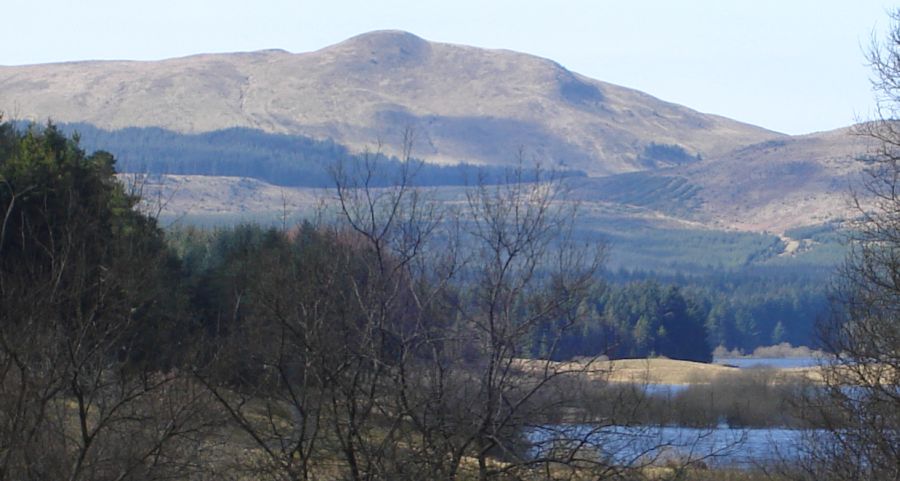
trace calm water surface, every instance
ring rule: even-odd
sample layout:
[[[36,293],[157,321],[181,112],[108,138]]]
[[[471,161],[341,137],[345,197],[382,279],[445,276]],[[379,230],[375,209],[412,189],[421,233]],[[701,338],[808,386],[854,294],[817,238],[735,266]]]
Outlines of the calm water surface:
[[[618,463],[633,463],[639,460],[675,458],[703,460],[706,464],[716,466],[751,467],[799,459],[805,442],[817,435],[819,431],[781,428],[749,429],[739,429],[723,426],[705,429],[669,426],[663,427],[635,427],[609,426],[592,432],[589,426],[550,427],[550,430],[569,430],[572,435],[580,437],[587,436],[606,460]],[[717,358],[714,363],[731,365],[740,368],[792,368],[816,366],[821,360],[812,357],[800,358]],[[687,388],[687,385],[658,384],[635,384],[635,388],[654,396],[672,396]],[[552,436],[549,432],[535,430],[529,437],[536,445]]]
[[[586,426],[574,426],[563,428],[557,426],[552,429],[570,429],[569,433],[575,436],[588,436],[592,444],[596,445],[601,457],[614,463],[629,464],[654,460],[677,459],[701,460],[711,466],[725,466],[747,468],[800,459],[801,447],[810,436],[815,435],[816,431],[779,428],[761,429],[739,429],[722,426],[708,429],[677,427],[635,427],[609,426],[593,432]],[[550,439],[551,434],[537,430],[530,435],[531,441],[539,445],[542,440]]]
[[[782,368],[795,368],[815,366],[819,364],[820,359],[813,357],[800,357],[796,358],[718,358],[714,360],[715,364],[731,365],[740,368],[759,368],[763,367]]]

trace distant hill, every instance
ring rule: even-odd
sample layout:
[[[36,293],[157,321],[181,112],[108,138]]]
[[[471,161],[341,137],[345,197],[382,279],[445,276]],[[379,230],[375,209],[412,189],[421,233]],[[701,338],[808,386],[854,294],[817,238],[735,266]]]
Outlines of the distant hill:
[[[715,228],[757,232],[766,231],[778,233],[800,226],[822,224],[856,215],[847,200],[852,186],[859,186],[861,164],[855,160],[872,148],[871,139],[854,134],[851,127],[801,136],[782,138],[745,146],[720,156],[679,166],[578,181],[577,197],[584,199],[630,206]]]
[[[430,42],[405,32],[378,30],[314,52],[294,54],[278,50],[229,54],[201,55],[153,62],[99,61],[8,67],[0,67],[0,109],[19,118],[88,123],[102,128],[157,127],[183,133],[200,133],[236,127],[258,129],[268,133],[298,134],[321,140],[328,139],[357,151],[382,140],[386,154],[397,154],[403,130],[410,126],[416,132],[415,155],[436,163],[508,164],[516,160],[520,148],[527,158],[554,165],[561,163],[594,176],[664,167],[698,158],[718,157],[740,146],[785,137],[780,134],[718,116],[699,113],[634,90],[594,80],[572,72],[553,61],[520,53]]]

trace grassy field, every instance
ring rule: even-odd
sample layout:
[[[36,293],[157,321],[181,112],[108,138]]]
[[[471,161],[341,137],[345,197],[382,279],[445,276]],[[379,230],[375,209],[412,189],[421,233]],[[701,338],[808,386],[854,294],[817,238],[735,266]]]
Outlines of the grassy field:
[[[725,365],[659,358],[645,358],[640,359],[600,360],[588,363],[584,361],[560,362],[551,362],[552,369],[561,370],[582,371],[593,380],[605,380],[612,383],[635,383],[681,385],[708,384],[715,380],[721,380],[740,375],[742,369]],[[819,367],[774,369],[776,379],[793,380],[806,379],[816,381],[821,379],[821,372]],[[518,366],[526,371],[543,369],[547,361],[522,359],[518,361]]]

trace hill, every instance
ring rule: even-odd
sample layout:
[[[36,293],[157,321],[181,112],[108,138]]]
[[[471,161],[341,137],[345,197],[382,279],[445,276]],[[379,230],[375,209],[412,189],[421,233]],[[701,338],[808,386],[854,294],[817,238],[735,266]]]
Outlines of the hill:
[[[407,32],[381,31],[364,34],[314,52],[295,54],[279,50],[195,56],[153,62],[107,61],[0,67],[0,109],[23,119],[89,123],[101,128],[158,127],[182,133],[203,133],[240,126],[270,133],[293,134],[334,141],[358,151],[381,140],[387,154],[397,154],[404,129],[412,127],[417,137],[415,155],[437,163],[509,164],[522,148],[528,158],[566,166],[594,175],[623,173],[724,155],[736,147],[786,137],[764,129],[659,100],[645,93],[584,77],[552,61],[522,53],[429,42]]]
[[[577,196],[585,200],[628,206],[642,211],[644,217],[672,218],[714,229],[782,233],[793,228],[837,221],[855,215],[848,202],[849,190],[860,181],[861,164],[854,160],[872,148],[868,139],[854,134],[852,127],[831,131],[771,140],[738,148],[723,155],[688,164],[659,169],[582,180],[578,182]]]

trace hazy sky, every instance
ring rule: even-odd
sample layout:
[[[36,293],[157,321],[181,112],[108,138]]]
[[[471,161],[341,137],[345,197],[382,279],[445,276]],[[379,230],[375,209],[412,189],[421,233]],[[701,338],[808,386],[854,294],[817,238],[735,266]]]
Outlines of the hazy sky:
[[[880,0],[473,0],[419,1],[339,0],[3,0],[3,20],[0,26],[0,66],[91,59],[157,59],[200,53],[280,48],[294,52],[315,50],[357,34],[376,29],[404,29],[429,40],[515,50],[548,57],[586,76],[642,90],[665,100],[792,134],[837,128],[868,117],[873,103],[863,51],[873,31],[886,29],[891,2]]]

